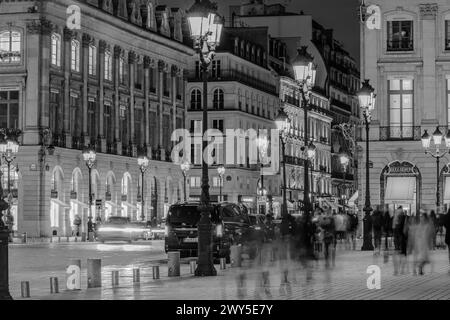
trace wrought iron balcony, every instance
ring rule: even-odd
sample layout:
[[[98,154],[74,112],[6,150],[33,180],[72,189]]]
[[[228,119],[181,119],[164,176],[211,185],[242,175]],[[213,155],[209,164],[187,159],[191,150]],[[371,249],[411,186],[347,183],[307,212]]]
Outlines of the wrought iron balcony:
[[[421,126],[389,126],[387,127],[380,127],[380,136],[379,141],[395,140],[408,140],[417,141],[421,140]]]
[[[388,40],[387,43],[387,51],[413,51],[414,49],[414,43],[412,39],[406,38],[407,39],[395,40]]]

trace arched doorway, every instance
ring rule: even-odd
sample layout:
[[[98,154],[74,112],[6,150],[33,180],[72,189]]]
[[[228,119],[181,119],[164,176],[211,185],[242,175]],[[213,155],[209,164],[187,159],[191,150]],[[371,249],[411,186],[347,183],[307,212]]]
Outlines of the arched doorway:
[[[70,205],[66,204],[64,201],[64,176],[63,171],[60,166],[56,166],[53,170],[51,178],[50,209],[50,220],[51,236],[60,236],[69,233],[69,228],[70,224],[69,217],[69,212],[66,216],[65,211],[66,209],[70,209]]]
[[[416,165],[406,161],[394,161],[385,167],[382,172],[380,178],[380,202],[381,206],[387,209],[391,212],[400,206],[407,210],[407,214],[416,213],[421,206],[421,190],[422,178],[419,170]]]
[[[158,202],[158,186],[157,179],[158,178],[154,177],[151,180],[151,200],[150,213],[152,224],[153,226],[154,222],[158,219],[158,212],[157,208]]]
[[[70,202],[70,210],[69,215],[70,229],[69,231],[70,235],[77,235],[77,230],[80,236],[80,232],[84,232],[83,223],[84,219],[83,210],[88,210],[88,205],[83,202],[83,196],[82,192],[83,178],[81,170],[79,168],[75,168],[72,173],[71,181]],[[80,230],[78,230],[75,224],[81,221]]]
[[[121,203],[122,209],[122,216],[128,217],[133,221],[137,220],[137,214],[138,208],[134,205],[132,203],[132,180],[131,175],[127,172],[125,172],[122,178],[121,185],[121,195],[122,205]]]
[[[117,204],[117,192],[115,187],[116,185],[116,179],[115,174],[111,171],[110,170],[107,174],[106,178],[105,191],[105,210],[104,217],[106,221],[110,216],[113,216],[120,215],[121,211],[122,211],[122,207]]]
[[[101,193],[100,188],[101,190],[100,176],[97,170],[94,168],[91,172],[92,194],[92,213],[93,223],[97,217],[101,217],[103,221],[104,217],[103,216],[103,210],[99,207],[97,207],[96,202],[97,204],[97,200],[101,200]]]

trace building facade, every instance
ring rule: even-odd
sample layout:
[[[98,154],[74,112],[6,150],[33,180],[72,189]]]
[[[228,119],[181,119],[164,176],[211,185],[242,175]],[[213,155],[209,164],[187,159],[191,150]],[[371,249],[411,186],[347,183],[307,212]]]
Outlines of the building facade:
[[[403,1],[376,1],[380,13],[370,17],[371,21],[380,22],[381,29],[368,28],[366,24],[361,25],[362,77],[369,80],[376,91],[377,97],[375,109],[372,113],[370,129],[370,194],[372,205],[381,205],[392,210],[401,205],[410,212],[414,213],[421,209],[436,209],[437,184],[439,182],[441,205],[450,203],[449,157],[445,155],[440,162],[440,167],[436,169],[436,160],[425,154],[420,139],[426,129],[430,135],[439,127],[444,136],[449,129],[450,109],[450,5],[446,0],[426,1],[413,0]],[[361,178],[360,194],[364,197],[365,173]],[[442,144],[441,153],[446,148]],[[435,147],[432,141],[431,150]],[[363,163],[367,160],[363,157]]]
[[[98,157],[91,174],[94,203],[91,216],[104,219],[112,215],[128,216],[133,220],[140,220],[142,196],[145,201],[144,215],[146,220],[161,219],[169,205],[181,199],[183,192],[183,178],[179,166],[171,162],[170,153],[172,146],[170,136],[173,129],[185,127],[185,71],[189,59],[194,53],[189,45],[183,10],[156,5],[153,0],[139,1],[99,1],[93,0],[77,1],[57,0],[53,1],[10,1],[0,3],[0,35],[1,55],[0,60],[1,128],[21,129],[19,153],[14,163],[11,185],[16,189],[13,209],[14,229],[17,233],[27,232],[29,236],[72,235],[73,221],[77,215],[82,218],[82,231],[85,231],[89,214],[88,171],[82,156],[82,150],[89,145],[95,148]],[[81,11],[81,25],[74,29],[68,28],[68,6],[76,4]],[[143,182],[136,158],[138,154],[146,154],[151,160]],[[139,193],[144,182],[144,195]]]
[[[208,128],[216,129],[224,134],[224,140],[215,144],[215,156],[214,163],[209,170],[211,201],[216,202],[221,200],[244,204],[253,212],[261,212],[260,206],[266,203],[265,212],[278,209],[277,201],[263,201],[256,196],[261,184],[261,154],[249,145],[250,135],[243,140],[236,139],[234,147],[228,146],[225,142],[227,130],[242,130],[244,134],[253,129],[257,136],[260,133],[270,140],[270,130],[275,128],[274,120],[279,107],[277,78],[269,68],[268,36],[266,27],[260,28],[224,28],[220,45],[217,49],[216,55],[209,69],[208,80]],[[199,200],[201,192],[201,159],[202,113],[203,83],[198,59],[192,58],[189,71],[189,80],[186,92],[188,103],[187,123],[195,142],[191,154],[191,162],[194,166],[189,173],[189,182],[192,200]],[[278,173],[263,176],[263,185],[267,192],[267,199],[278,197],[281,190]],[[233,164],[225,160],[230,148],[235,152]],[[221,165],[225,165],[225,174],[221,182],[217,169]],[[244,152],[238,152],[240,142],[245,144]],[[219,199],[221,183],[223,198]],[[253,163],[249,160],[253,157],[258,160]]]

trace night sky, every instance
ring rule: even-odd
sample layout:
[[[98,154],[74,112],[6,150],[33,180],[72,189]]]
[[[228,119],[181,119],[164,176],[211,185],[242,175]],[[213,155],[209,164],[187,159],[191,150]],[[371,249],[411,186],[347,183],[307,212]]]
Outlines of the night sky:
[[[335,30],[335,35],[336,39],[343,43],[345,47],[356,60],[359,64],[359,57],[360,43],[359,22],[357,14],[360,0],[266,0],[267,4],[281,3],[287,5],[287,10],[293,12],[299,12],[303,10],[305,14],[312,15],[314,19],[326,28],[330,28]],[[220,0],[216,1],[219,5],[219,10],[221,14],[227,18],[229,13],[228,6],[241,4],[243,0]],[[187,10],[194,2],[194,0],[159,0],[159,4],[167,4],[173,7],[181,7]]]

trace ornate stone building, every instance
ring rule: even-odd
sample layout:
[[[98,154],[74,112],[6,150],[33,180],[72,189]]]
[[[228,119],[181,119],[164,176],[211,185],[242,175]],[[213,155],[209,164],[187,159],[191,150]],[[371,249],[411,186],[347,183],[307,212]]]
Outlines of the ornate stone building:
[[[421,209],[436,209],[437,180],[439,181],[441,204],[450,204],[450,188],[449,161],[448,155],[441,159],[439,168],[436,168],[436,162],[431,156],[425,155],[420,138],[426,129],[431,136],[438,126],[444,135],[448,132],[450,117],[450,4],[447,0],[424,1],[415,0],[401,1],[384,0],[372,3],[366,1],[366,5],[378,5],[381,13],[370,18],[380,23],[381,29],[370,29],[363,23],[362,28],[362,79],[369,79],[377,94],[376,106],[372,114],[370,129],[370,161],[374,164],[370,170],[370,193],[372,205],[380,204],[392,210],[401,205],[409,211],[414,213]],[[365,170],[362,170],[360,193],[363,197],[360,204],[364,205]],[[442,142],[441,153],[446,148]],[[434,151],[434,142],[430,145]],[[360,146],[365,147],[364,141]],[[364,156],[362,163],[366,161]]]
[[[171,130],[185,127],[185,71],[189,59],[194,53],[190,46],[183,10],[157,6],[153,0],[90,0],[78,1],[56,0],[52,1],[1,1],[0,6],[0,98],[1,127],[22,129],[19,153],[15,162],[11,185],[17,190],[13,211],[14,229],[17,233],[27,232],[29,236],[71,235],[74,217],[78,215],[83,219],[82,227],[84,232],[88,214],[88,171],[81,152],[88,144],[96,148],[97,161],[92,173],[93,196],[96,205],[93,209],[93,216],[105,218],[112,215],[128,216],[135,220],[140,218],[140,200],[144,196],[146,220],[163,217],[168,205],[181,199],[183,193],[182,174],[178,166],[170,162]],[[144,195],[140,195],[141,177],[136,157],[143,152],[151,159],[144,181]],[[78,5],[81,16],[80,29],[68,29],[71,24],[71,5]]]

